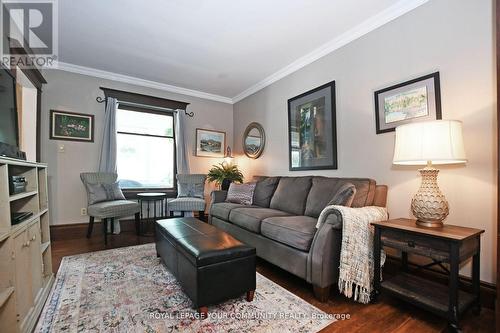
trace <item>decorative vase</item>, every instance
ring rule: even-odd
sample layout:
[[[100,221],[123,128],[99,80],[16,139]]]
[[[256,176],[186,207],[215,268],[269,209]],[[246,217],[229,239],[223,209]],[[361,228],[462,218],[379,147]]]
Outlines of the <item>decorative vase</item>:
[[[223,179],[221,185],[221,190],[227,191],[228,190],[230,185],[232,181],[229,179]]]

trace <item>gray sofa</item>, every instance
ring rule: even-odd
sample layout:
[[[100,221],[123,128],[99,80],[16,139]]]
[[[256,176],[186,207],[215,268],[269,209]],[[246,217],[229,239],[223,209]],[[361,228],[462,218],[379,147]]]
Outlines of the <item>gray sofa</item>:
[[[356,178],[334,178],[314,176],[304,177],[255,177],[256,186],[252,206],[247,206],[225,202],[227,191],[213,191],[211,201],[209,223],[229,233],[239,240],[256,248],[258,256],[305,280],[313,285],[315,296],[321,301],[327,301],[331,285],[337,283],[341,241],[341,231],[342,221],[339,213],[330,214],[324,223],[317,230],[316,225],[320,213],[336,192],[338,188],[347,182],[354,184],[357,190],[351,207],[360,207],[373,205],[386,206],[387,186],[379,185],[372,179]]]

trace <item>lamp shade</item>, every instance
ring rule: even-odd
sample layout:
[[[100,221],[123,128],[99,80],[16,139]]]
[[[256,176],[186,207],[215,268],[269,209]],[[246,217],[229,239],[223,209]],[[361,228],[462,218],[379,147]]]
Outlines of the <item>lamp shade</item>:
[[[462,122],[454,120],[438,120],[413,123],[403,125],[396,128],[395,150],[394,151],[393,164],[404,165],[426,165],[429,160],[433,164],[446,164],[463,163],[467,162],[463,141],[462,128]]]

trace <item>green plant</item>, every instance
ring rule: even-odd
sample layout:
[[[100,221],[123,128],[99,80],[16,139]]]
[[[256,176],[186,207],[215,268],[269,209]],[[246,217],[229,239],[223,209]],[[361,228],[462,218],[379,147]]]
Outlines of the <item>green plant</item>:
[[[238,169],[237,165],[222,163],[218,165],[213,165],[209,171],[207,177],[210,182],[215,182],[219,187],[225,178],[233,182],[242,183],[244,178],[242,172]]]

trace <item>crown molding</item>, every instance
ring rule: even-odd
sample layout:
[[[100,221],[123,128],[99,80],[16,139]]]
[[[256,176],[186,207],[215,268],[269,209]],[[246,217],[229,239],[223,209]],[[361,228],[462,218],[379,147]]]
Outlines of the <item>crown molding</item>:
[[[368,19],[334,39],[326,43],[304,56],[296,60],[290,64],[255,84],[231,99],[234,104],[279,80],[304,67],[351,42],[376,29],[426,3],[431,0],[402,0]]]
[[[326,43],[304,56],[298,59],[250,87],[232,98],[162,83],[102,70],[61,62],[55,67],[50,68],[55,69],[126,83],[181,94],[230,104],[234,104],[279,80],[291,74],[353,41],[384,25],[401,16],[426,3],[431,0],[402,0],[368,19],[334,39]]]
[[[106,79],[155,89],[166,91],[173,93],[181,94],[224,103],[232,104],[234,102],[231,98],[195,90],[180,87],[153,81],[147,80],[125,75],[97,69],[81,66],[63,62],[58,62],[57,67],[44,68],[47,69],[55,69],[74,73]]]

